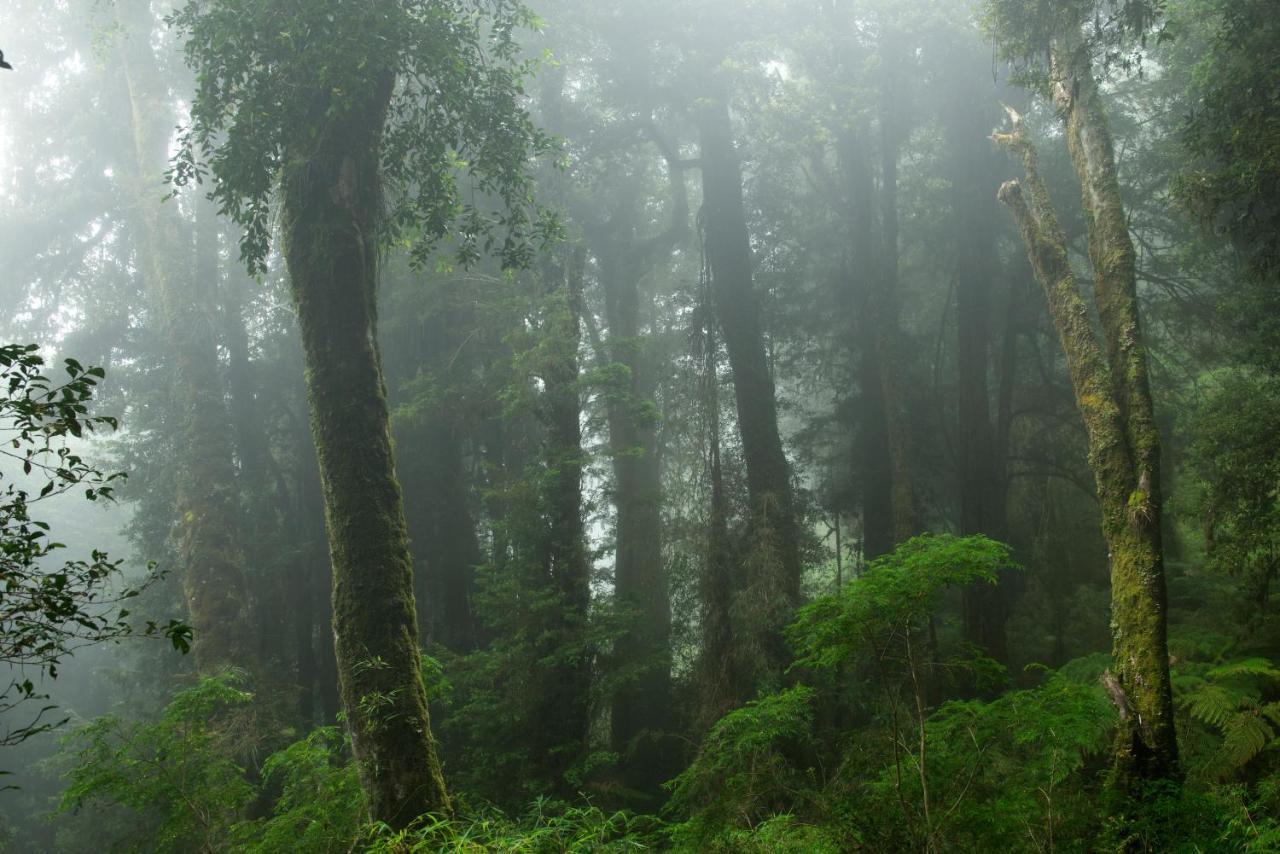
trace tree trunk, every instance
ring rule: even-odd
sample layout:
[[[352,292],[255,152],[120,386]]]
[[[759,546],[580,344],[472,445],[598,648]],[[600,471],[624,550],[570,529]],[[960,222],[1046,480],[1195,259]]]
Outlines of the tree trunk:
[[[663,750],[652,739],[640,744],[639,737],[667,731],[671,721],[670,601],[662,548],[662,493],[655,376],[651,354],[641,333],[641,280],[669,256],[687,232],[688,206],[682,169],[669,162],[671,222],[663,232],[645,240],[636,235],[635,218],[641,203],[637,192],[624,193],[616,213],[599,236],[597,256],[604,299],[610,361],[624,368],[626,387],[605,397],[614,475],[615,531],[615,596],[619,606],[633,621],[615,643],[615,656],[620,667],[638,673],[619,688],[611,707],[612,748],[627,759],[624,768],[631,788],[653,791],[676,770],[670,763],[671,751]]]
[[[999,196],[1013,211],[1038,280],[1044,288],[1067,360],[1075,396],[1089,436],[1090,464],[1096,480],[1104,536],[1110,551],[1114,674],[1109,684],[1121,718],[1115,749],[1113,783],[1122,792],[1139,796],[1145,783],[1179,776],[1166,638],[1166,597],[1159,523],[1159,495],[1152,469],[1154,430],[1149,421],[1150,399],[1145,380],[1145,357],[1137,324],[1136,304],[1120,311],[1105,302],[1125,299],[1102,280],[1110,275],[1105,264],[1095,271],[1099,282],[1095,287],[1106,340],[1118,339],[1117,364],[1109,364],[1092,326],[1091,316],[1068,262],[1065,239],[1036,166],[1035,152],[1018,117],[1013,132],[998,139],[1021,155],[1026,171],[1030,203],[1017,182],[1006,182]],[[1082,171],[1086,203],[1097,221],[1106,189]],[[1106,125],[1091,127],[1083,136],[1097,146]],[[1133,324],[1115,330],[1116,317],[1128,317]],[[1110,224],[1125,228],[1123,216]]]
[[[654,374],[639,331],[639,270],[629,264],[618,264],[600,259],[611,361],[624,367],[628,385],[620,397],[609,395],[607,416],[614,475],[615,527],[615,594],[619,607],[635,620],[615,643],[615,655],[622,666],[641,669],[639,675],[619,689],[612,706],[611,725],[614,750],[632,757],[626,766],[636,788],[651,788],[662,782],[661,773],[650,773],[661,758],[656,751],[633,743],[643,732],[666,729],[670,710],[670,608],[662,549],[660,468],[654,399]]]
[[[901,144],[907,132],[901,120],[905,107],[899,71],[905,49],[901,35],[891,29],[881,38],[881,57],[882,74],[879,109],[881,142],[880,231],[882,240],[879,278],[873,279],[872,310],[875,333],[874,344],[878,358],[891,477],[890,501],[894,545],[903,542],[919,532],[911,472],[910,422],[901,367],[905,363],[900,325],[898,292],[899,278],[898,162]]]
[[[540,533],[535,593],[535,661],[545,662],[536,679],[532,742],[535,748],[534,761],[546,770],[559,795],[570,795],[573,791],[564,774],[585,752],[590,720],[591,659],[587,636],[591,594],[591,565],[586,547],[586,532],[582,515],[582,414],[579,371],[582,283],[587,256],[580,246],[573,251],[567,271],[556,254],[543,264],[544,312],[541,332],[539,374],[543,384],[537,411],[543,429],[543,478],[539,492],[543,528]],[[549,597],[547,606],[537,606],[536,597]]]
[[[415,596],[418,602],[420,631],[425,642],[439,644],[456,653],[469,653],[481,646],[482,636],[473,608],[476,585],[476,567],[485,563],[472,506],[472,485],[466,469],[463,437],[467,426],[453,397],[445,397],[411,419],[395,437],[409,533],[415,560]],[[411,382],[417,373],[426,371],[443,390],[465,381],[465,371],[455,371],[455,363],[468,345],[477,321],[466,305],[465,292],[454,293],[452,283],[429,297],[438,306],[394,337],[382,339],[387,361],[401,366],[402,375],[387,378],[392,387]],[[472,286],[460,281],[456,286],[464,290]]]
[[[324,500],[333,576],[333,627],[341,694],[354,754],[373,818],[400,829],[423,813],[447,813],[450,808],[431,732],[422,676],[411,564],[400,492],[394,469],[386,397],[376,336],[379,216],[382,206],[378,148],[395,77],[384,70],[338,97],[326,91],[312,94],[316,133],[290,150],[282,182],[283,218],[290,283],[301,329],[311,420]]]
[[[230,667],[251,667],[256,651],[239,537],[230,426],[223,399],[223,383],[218,368],[214,318],[216,282],[193,280],[191,235],[174,204],[162,204],[168,145],[173,118],[169,94],[149,44],[154,21],[147,2],[116,3],[118,56],[128,90],[135,157],[126,179],[132,192],[130,210],[139,268],[150,295],[157,302],[164,338],[176,379],[175,402],[181,432],[176,504],[180,535],[179,550],[187,609],[194,631],[194,650],[197,669],[202,675],[214,675]]]
[[[1095,273],[1094,292],[1108,360],[1113,397],[1121,420],[1131,468],[1115,486],[1117,492],[1106,525],[1126,548],[1118,549],[1109,535],[1112,554],[1112,620],[1119,685],[1129,697],[1136,715],[1117,745],[1116,770],[1122,788],[1131,788],[1140,781],[1178,776],[1178,762],[1167,648],[1167,600],[1161,532],[1160,443],[1155,421],[1137,300],[1136,257],[1121,197],[1111,133],[1087,53],[1079,39],[1065,39],[1051,45],[1052,98],[1065,123],[1072,162],[1081,184],[1091,263]]]
[[[842,133],[837,153],[847,195],[851,252],[855,269],[849,279],[855,318],[854,336],[858,353],[859,423],[856,452],[859,462],[863,523],[863,553],[868,561],[890,552],[906,528],[914,524],[904,442],[906,438],[896,371],[884,369],[886,357],[892,359],[895,337],[885,327],[885,314],[896,318],[895,273],[886,272],[886,249],[891,243],[895,246],[893,264],[896,271],[896,241],[883,238],[866,146],[855,132]],[[889,191],[883,191],[879,207],[881,215],[892,206]],[[885,160],[896,168],[896,156]]]
[[[961,534],[983,534],[999,540],[1007,536],[1001,468],[991,416],[989,374],[991,335],[990,321],[992,283],[998,273],[995,225],[996,201],[989,190],[1001,161],[988,138],[991,121],[985,112],[974,107],[982,101],[971,81],[979,79],[979,75],[959,75],[950,93],[945,117],[951,186],[952,213],[956,243],[955,273],[957,317],[957,475]],[[1008,660],[1005,629],[1007,610],[1002,578],[1000,587],[978,582],[962,592],[966,639],[997,661]],[[959,63],[970,56],[967,52],[956,59]],[[971,60],[961,67],[975,67]]]
[[[707,468],[711,491],[706,546],[698,581],[698,595],[700,606],[701,649],[698,661],[697,727],[704,732],[735,706],[738,697],[746,694],[736,674],[731,616],[732,595],[737,585],[728,534],[728,510],[722,475],[720,445],[720,412],[716,323],[708,296],[704,292],[700,312],[704,323],[702,393],[708,448]]]
[[[760,672],[753,681],[756,687],[779,684],[789,655],[780,634],[799,599],[800,574],[799,533],[789,467],[779,435],[774,384],[766,357],[757,297],[752,285],[752,260],[743,199],[741,167],[733,141],[728,104],[724,97],[711,97],[699,107],[698,122],[701,145],[706,250],[711,276],[712,293],[732,372],[751,509],[753,545],[746,561],[747,578],[742,611],[750,623],[745,640],[756,647]]]
[[[583,460],[579,353],[587,250],[580,242],[564,258],[564,251],[551,252],[545,259],[542,272],[544,290],[540,372],[543,385],[538,414],[544,428],[542,451],[545,474],[540,494],[545,524],[539,549],[543,581],[548,584],[553,604],[538,642],[539,660],[552,662],[540,677],[535,741],[559,795],[575,794],[565,777],[572,764],[586,753],[590,725],[591,651],[588,646],[591,570],[583,513],[582,490]],[[565,70],[557,66],[542,78],[543,119],[552,133],[563,127]],[[552,198],[564,196],[565,184],[561,175],[551,175],[547,185]]]
[[[423,506],[419,522],[425,563],[417,587],[422,605],[421,622],[426,639],[459,653],[467,653],[477,649],[481,635],[472,608],[475,591],[475,569],[484,559],[471,510],[469,490],[463,464],[463,449],[456,433],[457,428],[445,418],[431,420],[424,430],[425,447],[416,450],[426,457],[417,462],[422,486],[418,500]]]

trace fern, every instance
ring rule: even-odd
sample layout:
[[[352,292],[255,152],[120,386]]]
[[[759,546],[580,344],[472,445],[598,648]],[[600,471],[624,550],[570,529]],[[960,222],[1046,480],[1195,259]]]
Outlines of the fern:
[[[1276,739],[1275,729],[1258,714],[1246,711],[1232,716],[1223,728],[1224,738],[1220,754],[1222,761],[1222,771],[1229,772],[1244,766]]]
[[[1194,718],[1217,729],[1222,729],[1246,700],[1246,695],[1222,685],[1204,682],[1183,700],[1183,705]]]
[[[1191,670],[1202,669],[1203,673],[1180,674],[1174,685],[1180,692],[1179,704],[1192,718],[1213,730],[1220,739],[1219,745],[1203,764],[1202,772],[1211,779],[1225,779],[1238,772],[1268,748],[1280,743],[1280,703],[1264,701],[1266,688],[1280,682],[1280,670],[1267,658],[1251,657],[1223,662],[1210,667],[1190,665]]]

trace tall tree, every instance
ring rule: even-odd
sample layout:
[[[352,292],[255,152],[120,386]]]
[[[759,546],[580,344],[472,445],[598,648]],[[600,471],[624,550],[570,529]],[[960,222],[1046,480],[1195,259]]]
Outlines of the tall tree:
[[[682,168],[672,153],[668,162],[671,212],[669,225],[658,234],[643,236],[637,222],[642,203],[638,178],[630,175],[611,217],[602,227],[586,229],[596,250],[608,332],[607,350],[611,363],[620,367],[623,386],[607,396],[606,405],[614,477],[615,529],[615,595],[631,621],[614,646],[619,666],[638,673],[620,688],[614,700],[611,721],[614,750],[633,757],[626,767],[638,788],[651,788],[664,781],[660,752],[635,741],[643,732],[666,729],[671,705],[670,601],[662,547],[660,451],[655,396],[657,383],[651,345],[641,333],[646,301],[640,282],[670,255],[688,230],[688,205]]]
[[[727,94],[716,86],[698,106],[697,121],[700,144],[706,253],[714,304],[732,372],[740,434],[747,475],[753,541],[744,589],[738,594],[747,635],[740,640],[759,657],[755,686],[779,680],[786,665],[787,652],[779,632],[799,599],[801,565],[799,527],[790,471],[779,434],[774,381],[766,352],[757,294],[753,286],[753,263],[743,195],[741,163],[734,142]]]
[[[129,210],[138,268],[157,307],[165,344],[173,362],[181,453],[176,480],[182,572],[187,608],[195,633],[194,649],[198,671],[211,676],[231,667],[249,667],[257,655],[240,535],[231,433],[217,357],[216,264],[197,263],[190,225],[182,219],[175,205],[161,203],[173,116],[173,96],[155,56],[151,37],[157,23],[146,0],[122,0],[114,5],[118,64],[128,96],[134,157],[124,169],[130,199]],[[207,247],[197,257],[208,257]]]
[[[991,411],[991,368],[993,290],[1002,273],[996,238],[996,200],[989,190],[997,182],[1003,159],[988,136],[995,119],[990,112],[976,109],[991,81],[983,82],[982,66],[990,60],[967,47],[943,50],[941,58],[950,77],[941,94],[941,119],[948,149],[946,167],[951,186],[951,214],[955,237],[954,274],[956,309],[956,454],[960,534],[983,534],[1002,541],[1006,536],[1005,483],[1002,453]],[[997,660],[1007,660],[1005,629],[1007,610],[1003,589],[980,582],[964,590],[964,619],[967,638]]]
[[[559,262],[559,251],[544,264],[543,281],[547,289],[539,372],[545,387],[539,401],[539,417],[545,429],[542,448],[546,482],[540,494],[546,521],[538,551],[542,583],[554,606],[546,612],[549,619],[537,641],[539,660],[554,662],[539,679],[536,721],[539,743],[556,786],[565,787],[565,772],[585,751],[589,729],[591,665],[587,635],[591,594],[591,570],[583,514],[582,486],[583,458],[579,365],[585,247],[574,246],[565,265]]]
[[[1142,397],[1149,413],[1150,397],[1145,385],[1145,364],[1139,381],[1124,362],[1107,358],[1106,344],[1095,334],[1087,305],[1069,263],[1065,237],[1037,167],[1035,150],[1019,117],[1015,114],[1013,131],[998,138],[1022,157],[1030,201],[1017,181],[1004,183],[999,197],[1013,212],[1038,280],[1045,292],[1067,361],[1074,392],[1089,437],[1089,457],[1102,513],[1102,528],[1110,553],[1114,675],[1105,680],[1121,719],[1114,750],[1114,782],[1120,791],[1138,796],[1149,781],[1177,778],[1178,764],[1167,646],[1165,581],[1159,523],[1160,507],[1157,478],[1143,466],[1152,462],[1154,429],[1127,406],[1133,397]],[[1096,269],[1095,292],[1105,337],[1115,335],[1116,312],[1106,312],[1105,269]],[[1125,359],[1145,359],[1135,313],[1128,329]]]
[[[1150,781],[1175,779],[1180,775],[1167,647],[1167,600],[1161,525],[1160,450],[1138,304],[1136,255],[1121,194],[1112,136],[1093,62],[1097,52],[1110,62],[1134,38],[1144,38],[1154,24],[1158,6],[1145,0],[1118,0],[1108,26],[1101,26],[1093,1],[1064,4],[1029,17],[1023,5],[997,0],[989,5],[992,29],[1010,56],[1025,63],[1047,56],[1047,67],[1034,65],[1063,124],[1072,164],[1080,184],[1101,341],[1095,334],[1067,258],[1065,238],[1037,167],[1035,150],[1018,114],[1010,109],[1013,130],[996,138],[1021,156],[1027,176],[1029,203],[1016,182],[1005,183],[999,196],[1013,211],[1066,353],[1076,399],[1089,435],[1090,459],[1102,512],[1103,533],[1109,549],[1115,677],[1108,683],[1122,719],[1114,750],[1114,780],[1117,790],[1137,796]]]
[[[472,260],[487,218],[461,201],[456,187],[458,154],[468,157],[471,174],[505,204],[499,213],[507,229],[503,260],[512,264],[527,260],[524,159],[538,138],[518,104],[522,75],[513,66],[512,28],[525,19],[522,7],[508,3],[444,10],[403,2],[286,4],[225,0],[211,4],[191,3],[175,16],[200,80],[175,178],[181,183],[195,177],[196,161],[209,162],[217,180],[212,196],[246,229],[241,249],[253,271],[263,269],[269,244],[269,219],[277,182],[286,262],[302,337],[313,436],[317,451],[333,570],[333,623],[342,698],[360,776],[374,818],[401,828],[423,813],[447,813],[450,807],[432,738],[420,665],[412,572],[399,485],[396,479],[376,330],[378,265],[382,239],[398,228],[416,231],[419,259],[449,230],[458,207],[465,207],[459,254]],[[385,193],[386,179],[402,182],[393,196]]]

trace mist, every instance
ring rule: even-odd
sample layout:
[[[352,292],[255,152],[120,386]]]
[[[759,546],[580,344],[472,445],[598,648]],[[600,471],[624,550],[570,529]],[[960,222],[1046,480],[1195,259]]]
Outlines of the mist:
[[[0,772],[0,851],[1269,851],[1280,846],[1280,617],[1271,594],[1280,566],[1280,148],[1280,19],[1266,0],[819,0],[457,0],[9,0],[0,23],[0,530]]]

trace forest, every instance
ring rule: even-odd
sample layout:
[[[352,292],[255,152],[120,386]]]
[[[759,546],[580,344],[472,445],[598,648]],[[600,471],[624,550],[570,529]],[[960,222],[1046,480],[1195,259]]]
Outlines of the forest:
[[[4,0],[0,7],[0,723],[0,852],[1280,852],[1280,511],[1280,4],[1265,0]]]

